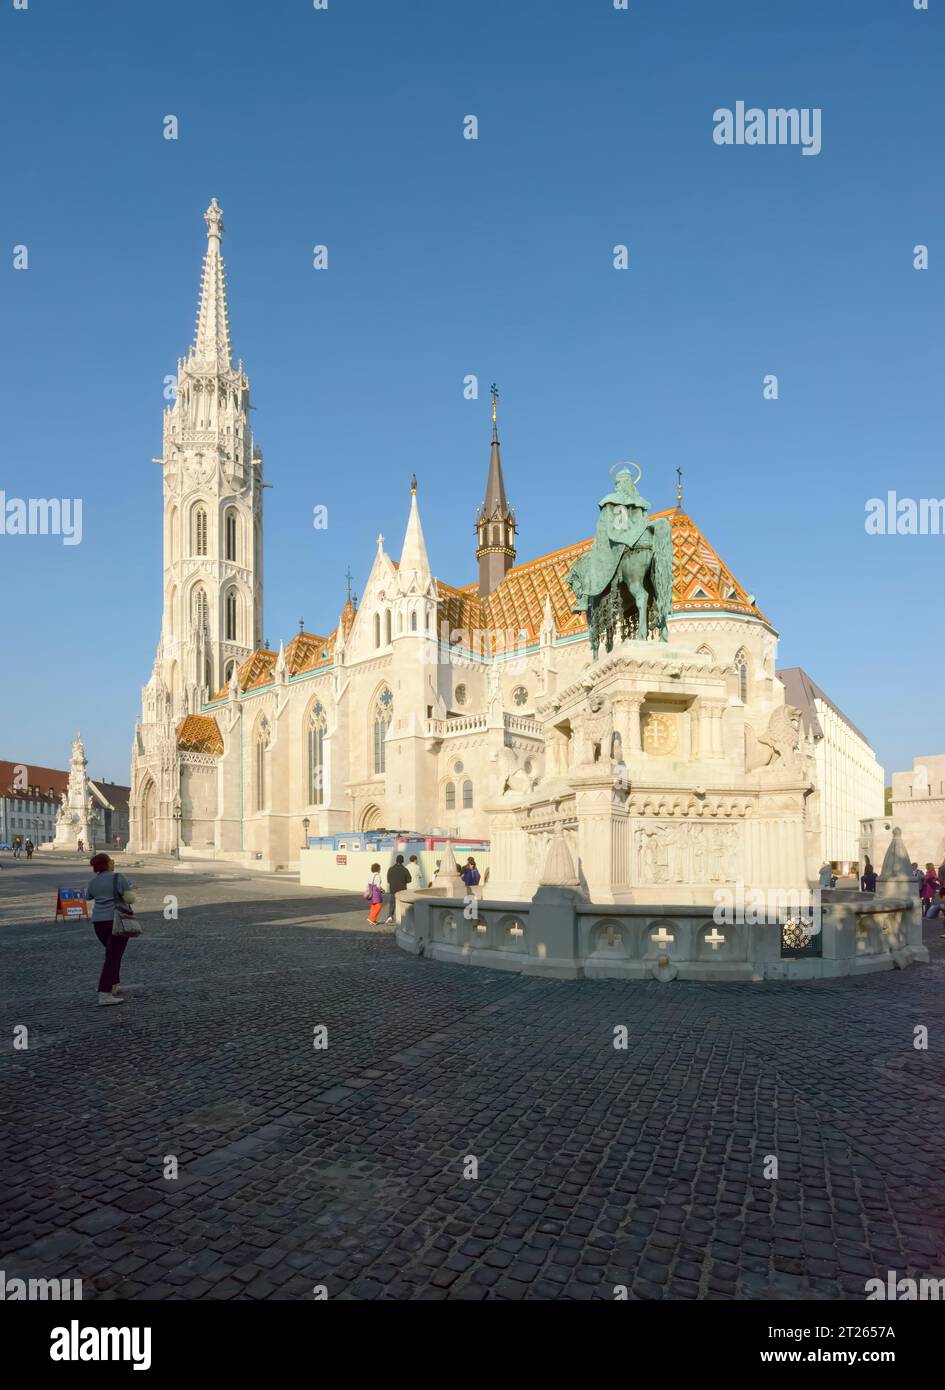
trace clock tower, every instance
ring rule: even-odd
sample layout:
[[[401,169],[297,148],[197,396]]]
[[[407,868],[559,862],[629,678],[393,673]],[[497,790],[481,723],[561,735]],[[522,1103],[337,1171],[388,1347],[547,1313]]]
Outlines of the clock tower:
[[[208,236],[194,342],[186,358],[179,361],[173,403],[165,410],[162,459],[164,504],[163,622],[155,670],[166,688],[174,717],[195,712],[228,681],[233,669],[262,644],[262,455],[253,443],[249,419],[249,383],[241,362],[233,365],[221,239],[224,228],[222,212],[214,198],[205,215]]]

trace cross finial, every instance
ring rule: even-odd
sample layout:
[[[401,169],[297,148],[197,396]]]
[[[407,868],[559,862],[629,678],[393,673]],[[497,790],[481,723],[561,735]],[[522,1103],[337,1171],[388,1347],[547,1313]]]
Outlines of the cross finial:
[[[299,618],[299,633],[302,634],[304,633],[304,618]]]
[[[676,500],[676,505],[678,510],[682,510],[682,476],[683,476],[681,468],[677,467],[676,470],[677,477]]]
[[[345,574],[347,590],[347,600],[351,602],[352,594],[352,581],[353,577],[350,570],[350,566],[348,566]]]
[[[415,473],[413,473],[411,479],[410,489],[412,495],[416,495],[417,491],[417,479]]]
[[[497,421],[497,410],[498,392],[496,383],[493,382],[490,387],[492,420],[494,426]]]

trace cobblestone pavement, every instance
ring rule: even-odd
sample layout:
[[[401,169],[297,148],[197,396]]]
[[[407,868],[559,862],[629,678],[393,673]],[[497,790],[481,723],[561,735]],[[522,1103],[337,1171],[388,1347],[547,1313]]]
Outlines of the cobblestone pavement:
[[[934,964],[850,981],[757,985],[543,981],[405,956],[387,931],[366,926],[361,901],[246,872],[181,872],[168,862],[131,869],[148,935],[128,946],[123,974],[141,988],[119,1009],[94,1005],[101,950],[88,924],[52,924],[56,883],[85,882],[77,861],[12,862],[5,854],[0,879],[0,1091],[4,1128],[0,1263],[7,1276],[83,1278],[85,1298],[311,1298],[317,1284],[333,1299],[613,1299],[616,1284],[640,1298],[862,1298],[868,1277],[945,1277],[945,956],[939,924],[928,929]],[[180,920],[163,920],[164,894],[179,896]],[[28,1025],[29,1050],[11,1048],[15,1024]],[[614,1050],[614,1027],[629,1027],[627,1051]],[[929,1028],[928,1051],[913,1047],[915,1026]],[[312,1046],[316,1026],[328,1027],[328,1049]],[[168,1154],[180,1163],[176,1181],[163,1177]],[[463,1178],[467,1155],[478,1159],[478,1178]],[[767,1155],[778,1159],[778,1178],[765,1177]]]

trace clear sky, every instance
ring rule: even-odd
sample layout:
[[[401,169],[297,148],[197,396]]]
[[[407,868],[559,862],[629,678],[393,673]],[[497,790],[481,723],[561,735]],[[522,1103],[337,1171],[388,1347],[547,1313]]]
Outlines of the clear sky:
[[[672,504],[675,468],[684,469],[685,507],[781,632],[780,665],[802,665],[872,741],[888,773],[945,746],[940,662],[944,537],[865,534],[869,497],[943,497],[943,78],[945,2],[917,12],[911,0],[635,0],[621,13],[610,0],[331,0],[323,13],[308,0],[30,0],[26,11],[0,6],[2,489],[10,497],[82,497],[84,542],[68,548],[56,537],[0,537],[3,620],[0,756],[65,767],[74,730],[83,730],[93,775],[128,781],[131,735],[161,624],[161,391],[192,337],[209,199],[222,204],[233,341],[248,370],[267,478],[265,634],[274,647],[298,628],[329,632],[344,601],[347,566],[363,586],[380,529],[398,555],[414,469],[433,572],[456,585],[475,578],[473,518],[489,462],[488,383],[498,381],[506,484],[520,522],[520,560],[590,534],[615,461],[635,459],[654,508]],[[821,109],[823,149],[715,144],[712,112],[736,105]],[[315,243],[329,246],[329,270],[311,268]],[[913,269],[915,244],[930,245],[930,269]],[[13,246],[28,245],[29,271],[12,269]],[[780,399],[763,400],[765,374],[778,374]],[[480,400],[463,399],[463,377],[479,376]],[[615,244],[629,246],[629,270],[613,269]],[[312,529],[315,505],[328,505],[328,530]],[[179,118],[179,139],[162,138],[167,114]],[[462,138],[468,114],[479,118],[478,141]]]

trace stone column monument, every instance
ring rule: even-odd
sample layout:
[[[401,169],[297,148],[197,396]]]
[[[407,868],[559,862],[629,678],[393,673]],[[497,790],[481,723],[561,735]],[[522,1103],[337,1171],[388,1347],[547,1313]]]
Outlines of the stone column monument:
[[[84,849],[91,853],[95,847],[94,841],[97,818],[86,769],[87,763],[81,734],[77,733],[72,748],[69,782],[57,815],[56,832],[51,849],[77,851],[80,839]]]

